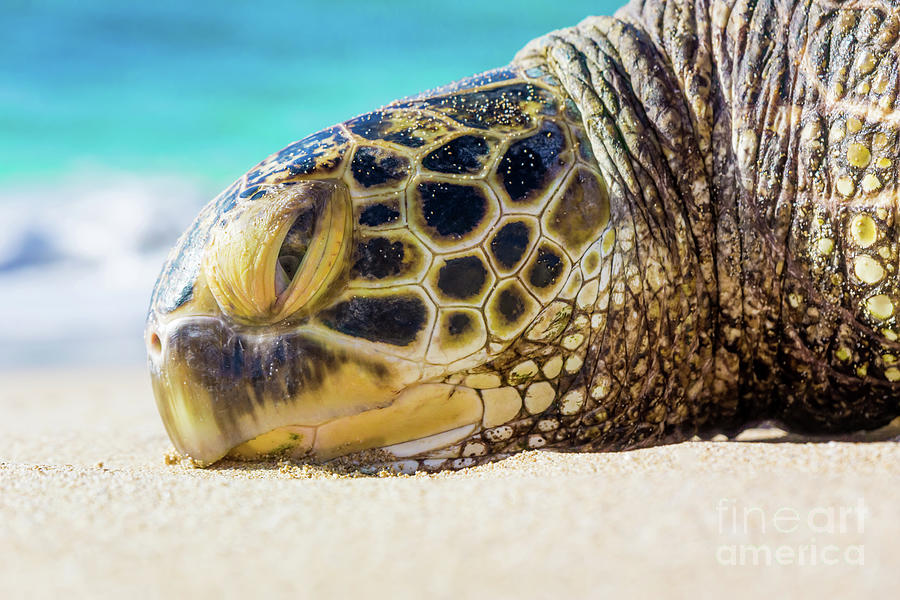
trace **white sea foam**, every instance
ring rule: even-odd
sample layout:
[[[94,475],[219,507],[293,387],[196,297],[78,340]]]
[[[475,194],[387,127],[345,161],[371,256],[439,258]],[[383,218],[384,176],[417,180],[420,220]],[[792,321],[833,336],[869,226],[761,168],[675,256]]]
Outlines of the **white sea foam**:
[[[213,195],[211,187],[203,182],[179,176],[151,176],[95,171],[70,175],[51,181],[5,186],[0,194],[0,369],[28,365],[72,363],[132,363],[144,360],[142,329],[152,287],[167,252],[203,204]]]

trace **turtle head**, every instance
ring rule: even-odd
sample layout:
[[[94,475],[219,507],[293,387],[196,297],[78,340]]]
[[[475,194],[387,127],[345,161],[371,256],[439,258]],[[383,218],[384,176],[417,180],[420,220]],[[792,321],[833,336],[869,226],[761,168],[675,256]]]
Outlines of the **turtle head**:
[[[605,192],[572,141],[577,126],[563,118],[558,96],[511,71],[499,71],[461,85],[397,103],[302,139],[266,159],[205,207],[171,253],[154,290],[146,333],[154,391],[163,420],[177,450],[206,465],[227,455],[248,456],[282,453],[323,459],[437,436],[470,435],[487,420],[478,387],[463,376],[498,357],[547,306],[557,306],[545,321],[557,327],[572,310],[555,301],[567,280],[581,283],[568,247],[582,253],[609,219]]]
[[[208,465],[229,453],[241,457],[278,454],[324,459],[475,426],[482,418],[482,403],[476,391],[443,381],[446,375],[484,362],[490,353],[483,305],[494,288],[495,275],[481,245],[500,216],[498,202],[482,182],[451,183],[452,178],[416,178],[418,156],[412,146],[422,145],[413,136],[447,136],[453,130],[437,119],[408,109],[365,115],[352,122],[315,134],[270,157],[207,206],[172,251],[155,288],[146,333],[154,391],[163,421],[178,451]],[[503,309],[520,313],[535,307],[533,298],[518,289],[505,289]],[[377,129],[378,140],[353,141],[352,129]],[[402,130],[405,137],[391,136],[392,130]]]
[[[307,455],[323,459],[427,436],[476,423],[482,418],[479,395],[442,382],[422,383],[449,372],[452,361],[468,357],[468,365],[484,361],[486,336],[483,320],[477,310],[441,310],[423,279],[434,257],[405,225],[382,231],[358,225],[393,219],[390,201],[362,202],[342,179],[322,178],[268,186],[262,192],[210,204],[177,246],[158,281],[146,332],[154,391],[163,420],[177,449],[205,466],[231,452],[239,458],[270,454]],[[484,294],[488,283],[484,269],[478,292]],[[449,277],[472,276],[466,273],[449,273]]]

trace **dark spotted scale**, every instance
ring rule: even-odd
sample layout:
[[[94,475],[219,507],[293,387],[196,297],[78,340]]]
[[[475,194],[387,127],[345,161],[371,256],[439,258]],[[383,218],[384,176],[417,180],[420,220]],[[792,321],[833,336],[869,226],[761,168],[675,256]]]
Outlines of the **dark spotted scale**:
[[[498,297],[497,304],[498,311],[507,322],[511,324],[518,322],[525,309],[525,302],[520,292],[514,289],[501,291]]]
[[[399,274],[404,268],[404,244],[399,241],[394,241],[381,237],[377,237],[358,244],[354,256],[354,261],[350,275],[367,279],[382,279]]]
[[[394,184],[402,181],[410,172],[409,160],[404,156],[379,147],[364,146],[357,149],[351,163],[351,170],[355,181],[365,188],[370,188]]]
[[[529,244],[530,233],[527,225],[520,221],[514,221],[504,225],[493,237],[490,244],[490,250],[499,263],[508,269],[514,268],[521,260]]]
[[[408,295],[382,297],[369,297],[355,296],[324,311],[320,317],[326,326],[342,333],[375,342],[381,342],[398,346],[404,346],[410,344],[422,330],[426,322],[427,313],[425,306],[420,298]]]
[[[547,182],[563,168],[565,163],[559,158],[565,147],[565,137],[560,128],[553,122],[547,120],[538,133],[525,139],[513,143],[501,159],[497,169],[498,174],[511,200],[517,202],[529,200],[545,191]]]
[[[489,146],[487,140],[483,137],[471,135],[466,135],[454,139],[425,156],[422,163],[424,167],[432,171],[451,174],[468,174],[477,173],[483,169],[485,159],[489,153]]]
[[[483,192],[478,187],[441,182],[423,182],[418,185],[419,198],[422,212],[426,224],[442,237],[461,237],[474,230],[481,222],[487,211],[487,200]]]
[[[487,269],[479,258],[475,256],[466,256],[448,260],[444,266],[440,268],[437,286],[447,297],[457,299],[467,299],[480,293],[487,281]]]
[[[561,275],[563,266],[562,259],[554,250],[543,247],[539,249],[538,254],[534,263],[530,270],[528,277],[529,282],[536,288],[543,288],[551,286],[555,284]]]
[[[387,204],[381,203],[368,206],[360,212],[358,221],[360,225],[371,227],[376,227],[396,222],[400,218],[400,213],[398,209]]]
[[[468,332],[471,328],[471,319],[466,313],[452,313],[449,318],[447,325],[448,333],[454,336],[457,336]]]

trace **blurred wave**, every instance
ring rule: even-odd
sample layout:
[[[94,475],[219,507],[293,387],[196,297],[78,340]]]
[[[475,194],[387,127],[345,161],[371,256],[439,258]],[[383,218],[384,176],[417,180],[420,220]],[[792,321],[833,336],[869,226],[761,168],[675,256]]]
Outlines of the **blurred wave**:
[[[181,176],[139,176],[127,173],[94,171],[70,175],[48,183],[41,182],[5,189],[0,207],[0,321],[0,366],[96,362],[131,363],[143,360],[142,326],[153,284],[167,251],[211,195],[207,184]]]

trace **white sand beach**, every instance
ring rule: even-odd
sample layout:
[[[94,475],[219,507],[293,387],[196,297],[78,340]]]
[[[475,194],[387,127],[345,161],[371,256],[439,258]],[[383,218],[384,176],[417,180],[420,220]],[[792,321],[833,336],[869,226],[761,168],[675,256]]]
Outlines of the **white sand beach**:
[[[0,376],[0,593],[3,598],[187,598],[319,597],[414,598],[762,597],[871,597],[896,592],[900,551],[900,445],[894,442],[699,442],[614,454],[527,453],[493,465],[433,476],[340,476],[325,468],[282,464],[225,464],[202,470],[165,461],[171,448],[155,410],[147,377],[142,371],[24,371]]]

